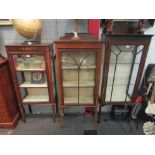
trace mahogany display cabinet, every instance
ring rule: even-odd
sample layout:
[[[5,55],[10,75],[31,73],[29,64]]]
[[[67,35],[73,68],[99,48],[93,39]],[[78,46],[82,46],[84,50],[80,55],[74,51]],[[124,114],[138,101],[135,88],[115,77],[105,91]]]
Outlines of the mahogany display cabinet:
[[[98,100],[99,94],[99,88],[100,72],[102,52],[102,42],[97,40],[96,38],[89,34],[82,34],[82,33],[77,36],[79,37],[77,40],[73,38],[73,34],[71,32],[70,34],[66,34],[63,38],[62,36],[58,41],[55,41],[56,57],[56,63],[58,79],[58,89],[60,102],[59,102],[60,124],[62,128],[63,126],[64,108],[69,108],[74,107],[78,108],[81,107],[90,107],[94,109],[94,125],[95,125],[97,117]]]
[[[148,50],[150,43],[152,35],[134,34],[121,35],[117,34],[106,34],[104,35],[103,36],[103,41],[105,45],[104,56],[103,69],[102,78],[101,93],[99,101],[100,103],[99,113],[98,118],[98,122],[100,122],[101,110],[102,107],[106,105],[130,105],[134,104],[136,97],[137,97],[143,71],[145,63],[145,61],[147,57]]]
[[[14,44],[12,45],[6,45],[7,55],[8,53],[8,58],[14,83],[15,88],[18,99],[20,110],[22,117],[22,119],[25,123],[26,119],[25,114],[24,105],[28,105],[30,113],[31,111],[32,113],[31,105],[39,105],[43,106],[47,105],[51,105],[53,122],[55,122],[56,118],[55,117],[55,102],[54,97],[55,99],[53,75],[52,62],[52,45],[50,44],[34,44],[30,45],[20,44]]]
[[[3,58],[0,57],[0,128],[15,128],[20,117],[19,107],[18,106],[18,102],[15,91],[15,87],[14,86],[8,61],[7,59]]]

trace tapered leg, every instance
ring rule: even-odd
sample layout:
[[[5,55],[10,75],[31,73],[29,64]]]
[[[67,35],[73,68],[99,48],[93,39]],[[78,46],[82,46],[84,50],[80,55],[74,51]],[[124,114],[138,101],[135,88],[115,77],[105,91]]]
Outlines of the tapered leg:
[[[94,128],[96,128],[97,116],[97,108],[94,108]]]
[[[63,108],[60,108],[60,127],[63,128],[63,116],[64,118],[63,113]]]
[[[101,111],[101,105],[99,105],[99,110],[98,117],[98,121],[96,122],[100,123]]]
[[[25,111],[22,105],[18,105],[20,106],[21,118],[24,123],[26,122]]]
[[[56,107],[56,113],[58,113],[58,104],[57,93],[56,94],[55,101],[56,105],[55,103]]]
[[[56,116],[55,112],[54,105],[52,105],[52,117],[54,124],[56,121]]]
[[[28,105],[29,113],[32,113],[32,110],[31,105]]]

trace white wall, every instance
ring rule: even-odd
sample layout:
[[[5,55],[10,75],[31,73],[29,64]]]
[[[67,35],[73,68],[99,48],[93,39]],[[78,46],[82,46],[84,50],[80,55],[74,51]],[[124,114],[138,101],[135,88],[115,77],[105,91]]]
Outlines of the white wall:
[[[155,36],[153,36],[151,41],[148,53],[148,55],[146,60],[145,69],[149,63],[155,63]],[[146,31],[145,34],[148,34],[155,35],[155,24],[154,26]]]

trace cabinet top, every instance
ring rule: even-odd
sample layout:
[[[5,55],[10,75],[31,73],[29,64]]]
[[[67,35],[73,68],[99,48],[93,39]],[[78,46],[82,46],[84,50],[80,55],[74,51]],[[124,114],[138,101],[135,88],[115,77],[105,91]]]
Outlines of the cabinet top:
[[[99,42],[97,43],[101,42],[103,42],[99,40],[94,36],[89,33],[78,33],[78,35],[79,39],[75,40],[77,39],[73,39],[74,35],[73,33],[66,33],[65,35],[59,38],[59,40],[55,41],[56,43],[59,42],[67,42],[65,43],[70,42]]]
[[[106,34],[102,35],[102,41],[105,42],[107,38],[108,39],[111,41],[121,41],[136,42],[150,42],[152,37],[153,37],[153,35],[141,34]]]
[[[52,46],[52,43],[46,43],[34,44],[28,45],[30,44],[26,44],[22,43],[24,44],[19,43],[16,43],[12,44],[8,44],[4,46],[9,47],[28,47],[26,46],[31,47],[43,47]]]

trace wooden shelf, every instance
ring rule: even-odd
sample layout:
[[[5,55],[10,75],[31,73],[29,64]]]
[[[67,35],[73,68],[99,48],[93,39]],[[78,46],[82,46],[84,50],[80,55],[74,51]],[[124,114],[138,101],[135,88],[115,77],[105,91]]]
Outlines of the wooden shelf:
[[[37,102],[49,102],[49,96],[47,95],[29,95],[27,96],[23,99],[23,103],[34,102],[34,103]]]
[[[97,67],[95,66],[91,65],[93,66],[81,66],[80,69],[95,69]],[[78,67],[76,66],[62,66],[62,69],[78,69]]]
[[[16,71],[45,71],[45,69],[40,68],[30,69],[32,68],[28,69],[20,69],[16,68]]]
[[[25,82],[21,84],[20,87],[23,88],[47,88],[48,86],[47,87],[47,82],[46,82],[42,84],[33,84],[29,82]]]
[[[64,104],[78,104],[78,97],[64,97]],[[80,97],[80,101],[79,99],[80,104],[89,104],[87,103],[91,104],[94,104],[94,99],[90,97]]]
[[[94,87],[95,86],[95,82],[93,81],[80,81],[79,86],[80,87]],[[78,87],[78,81],[64,81],[63,83],[63,87]]]

